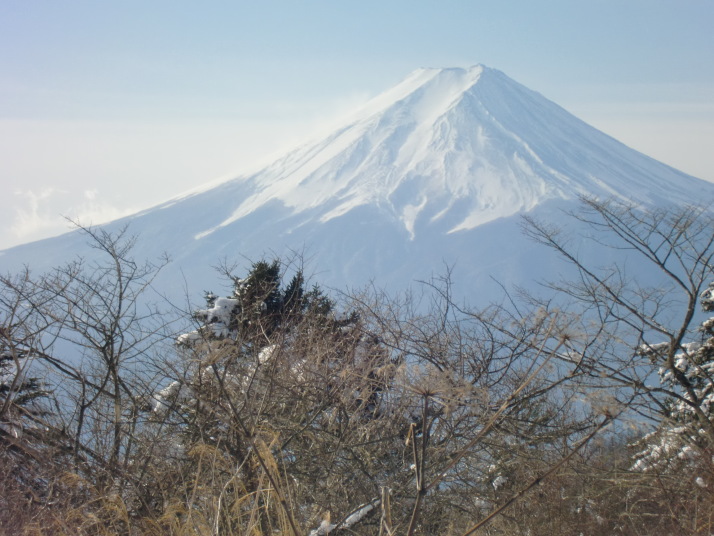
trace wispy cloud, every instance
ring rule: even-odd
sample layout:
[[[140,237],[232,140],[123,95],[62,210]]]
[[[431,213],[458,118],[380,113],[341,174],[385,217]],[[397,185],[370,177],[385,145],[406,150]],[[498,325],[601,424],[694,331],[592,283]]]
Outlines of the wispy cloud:
[[[135,208],[119,208],[102,199],[99,191],[95,189],[80,191],[72,191],[50,187],[43,187],[34,189],[17,189],[13,192],[15,197],[14,217],[10,226],[10,235],[0,247],[6,247],[59,234],[66,230],[71,229],[72,225],[69,220],[86,225],[98,225],[134,213]]]

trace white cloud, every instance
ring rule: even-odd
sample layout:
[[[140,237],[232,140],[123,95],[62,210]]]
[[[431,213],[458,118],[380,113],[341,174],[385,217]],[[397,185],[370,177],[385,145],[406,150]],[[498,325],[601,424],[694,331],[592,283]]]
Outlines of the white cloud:
[[[101,199],[98,189],[86,190],[82,192],[63,190],[51,187],[43,187],[32,189],[15,189],[14,216],[9,226],[10,232],[0,247],[9,247],[15,244],[27,242],[59,234],[73,228],[70,220],[86,225],[96,225],[128,215],[135,212],[135,208],[119,208]]]
[[[47,210],[57,195],[64,193],[51,187],[45,187],[38,190],[27,190],[17,189],[13,192],[16,197],[14,208],[15,216],[10,227],[10,232],[17,241],[25,241],[30,237],[44,235],[49,230],[56,227],[56,223]]]

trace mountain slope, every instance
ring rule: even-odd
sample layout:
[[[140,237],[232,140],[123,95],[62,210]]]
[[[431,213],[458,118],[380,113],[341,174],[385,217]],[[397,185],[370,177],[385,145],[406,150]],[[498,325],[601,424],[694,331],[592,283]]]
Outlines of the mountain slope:
[[[492,274],[514,284],[552,270],[518,231],[518,214],[530,211],[558,221],[556,208],[571,207],[579,195],[614,197],[640,204],[657,205],[714,199],[714,186],[673,169],[631,149],[586,124],[548,100],[493,69],[477,66],[467,69],[420,69],[363,107],[330,134],[290,152],[256,173],[240,176],[212,188],[181,197],[107,226],[111,228],[127,223],[142,237],[137,255],[151,257],[164,249],[177,261],[162,279],[166,288],[175,288],[180,277],[206,279],[208,268],[222,258],[236,259],[304,250],[320,279],[337,286],[358,285],[373,278],[381,285],[400,284],[444,270],[444,263],[457,265],[466,284],[465,294],[477,294]],[[0,259],[0,266],[11,268],[22,261],[45,269],[47,263],[82,249],[71,234],[8,250]]]

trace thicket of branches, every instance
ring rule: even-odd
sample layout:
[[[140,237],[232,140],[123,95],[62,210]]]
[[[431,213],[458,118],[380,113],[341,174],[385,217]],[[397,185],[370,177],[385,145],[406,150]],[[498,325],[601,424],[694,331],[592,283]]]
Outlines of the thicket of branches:
[[[37,277],[27,270],[0,278],[0,529],[9,534],[375,534],[709,534],[714,527],[713,486],[714,321],[696,321],[698,309],[713,310],[712,264],[714,228],[709,210],[691,208],[650,213],[617,203],[583,200],[583,210],[573,215],[590,231],[586,238],[607,249],[627,249],[629,266],[657,268],[665,281],[656,287],[643,287],[620,266],[601,268],[583,262],[560,230],[529,219],[525,231],[574,265],[576,282],[552,282],[545,299],[525,295],[477,310],[457,304],[448,275],[424,285],[420,295],[392,295],[373,288],[334,297],[306,280],[299,262],[257,261],[242,278],[227,268],[224,274],[232,289],[226,297],[207,293],[205,306],[185,315],[153,293],[151,283],[167,261],[139,264],[131,257],[132,238],[85,228],[88,240],[102,253],[92,265],[79,260]]]

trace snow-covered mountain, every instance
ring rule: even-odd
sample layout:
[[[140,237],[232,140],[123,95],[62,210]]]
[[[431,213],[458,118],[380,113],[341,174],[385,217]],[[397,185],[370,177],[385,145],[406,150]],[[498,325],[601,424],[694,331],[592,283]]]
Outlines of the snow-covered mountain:
[[[361,108],[327,136],[293,150],[261,170],[174,199],[141,213],[107,225],[111,227],[127,224],[140,237],[136,256],[151,257],[166,250],[175,262],[165,273],[161,282],[167,289],[188,279],[198,292],[214,283],[210,267],[223,258],[242,260],[302,251],[319,281],[339,287],[360,285],[371,279],[386,287],[426,278],[453,264],[466,294],[476,297],[491,275],[508,284],[546,275],[553,265],[520,235],[518,214],[529,211],[559,221],[558,207],[571,207],[580,194],[613,197],[646,205],[714,200],[714,185],[686,175],[629,148],[583,122],[539,94],[520,85],[499,71],[479,65],[466,69],[420,69]],[[70,234],[6,250],[0,258],[0,268],[13,269],[23,263],[43,269],[72,253],[82,253],[82,237]]]

